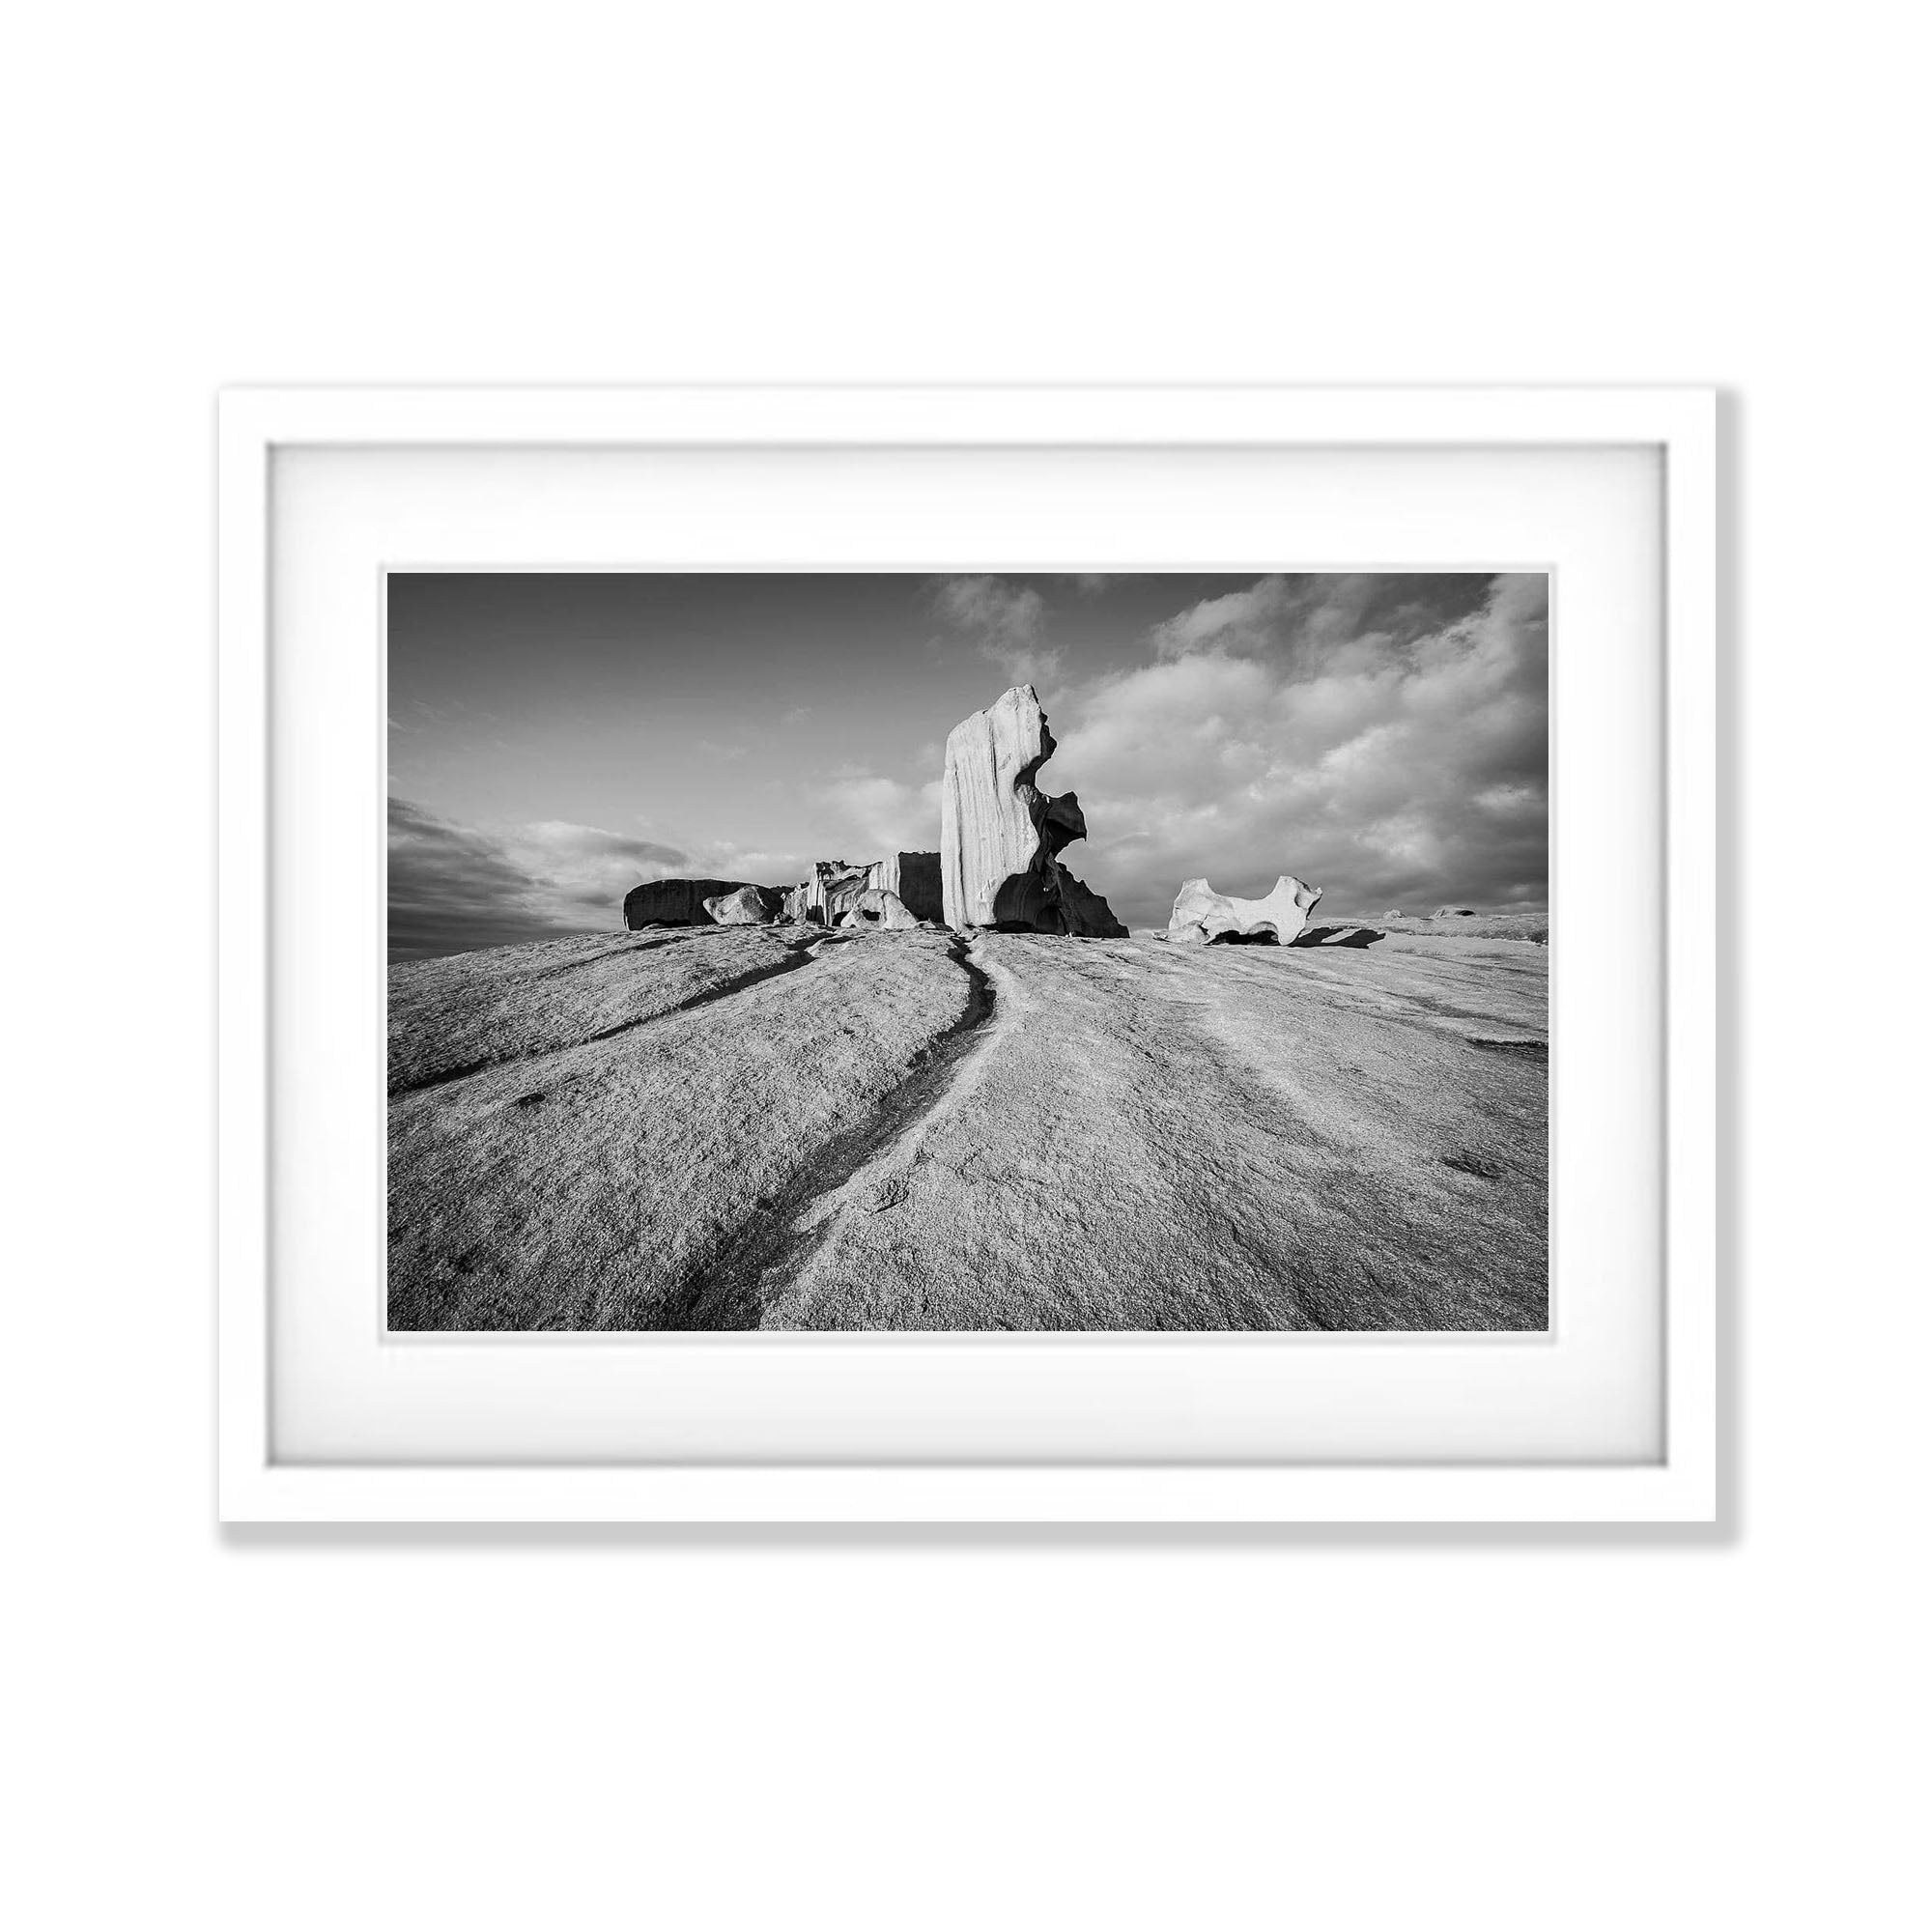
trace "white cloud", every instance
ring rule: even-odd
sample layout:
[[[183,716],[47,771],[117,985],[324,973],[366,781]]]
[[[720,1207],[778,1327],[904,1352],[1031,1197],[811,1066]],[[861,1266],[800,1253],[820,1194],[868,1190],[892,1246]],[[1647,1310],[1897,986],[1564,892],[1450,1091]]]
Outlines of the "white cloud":
[[[933,593],[933,607],[943,623],[973,645],[985,659],[1001,667],[1013,685],[1053,683],[1061,675],[1065,653],[1046,642],[1046,606],[1037,592],[992,576],[961,576],[939,580]]]
[[[1161,923],[1181,879],[1205,874],[1221,890],[1257,895],[1287,871],[1324,887],[1331,910],[1368,912],[1413,897],[1494,905],[1539,902],[1547,895],[1547,581],[1538,576],[1495,579],[1480,606],[1443,621],[1457,598],[1437,603],[1391,579],[1267,579],[1251,589],[1201,602],[1158,628],[1154,665],[1103,678],[1067,696],[1052,721],[1060,748],[1041,782],[1078,790],[1093,835],[1066,859],[1132,924]]]
[[[390,798],[388,808],[389,940],[392,956],[462,951],[617,924],[624,892],[641,879],[674,872],[687,855],[673,847],[560,820],[496,831],[459,824],[404,799]]]
[[[567,821],[542,821],[510,827],[497,836],[505,858],[532,880],[532,903],[562,920],[620,908],[624,894],[644,879],[674,875],[690,855],[678,847]]]
[[[685,875],[735,879],[770,886],[785,886],[803,879],[810,863],[802,853],[766,846],[752,846],[730,840],[711,840],[695,843],[681,871]]]
[[[820,835],[818,856],[868,861],[897,850],[937,850],[939,841],[939,778],[916,786],[878,774],[847,771],[810,788],[813,829]]]
[[[638,883],[669,876],[698,876],[783,885],[804,877],[809,862],[803,854],[763,849],[717,839],[682,846],[555,819],[494,829],[463,825],[400,798],[389,802],[389,917],[392,956],[458,951],[619,925],[624,896]]]

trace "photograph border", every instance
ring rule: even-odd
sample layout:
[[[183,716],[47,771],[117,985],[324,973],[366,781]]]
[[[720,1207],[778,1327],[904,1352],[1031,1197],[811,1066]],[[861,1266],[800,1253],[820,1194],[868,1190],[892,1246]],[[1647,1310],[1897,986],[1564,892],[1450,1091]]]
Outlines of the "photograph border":
[[[1716,1161],[1716,398],[1710,389],[769,388],[694,387],[658,389],[237,389],[220,397],[220,1076],[219,1507],[227,1520],[1101,1521],[1713,1521],[1718,1508]],[[1665,1430],[1662,1463],[1653,1465],[928,1465],[292,1466],[271,1460],[269,1403],[268,997],[270,471],[275,449],[289,444],[388,446],[839,446],[878,452],[954,446],[1146,448],[1259,445],[1322,448],[1650,445],[1662,455],[1665,678],[1664,1129]]]

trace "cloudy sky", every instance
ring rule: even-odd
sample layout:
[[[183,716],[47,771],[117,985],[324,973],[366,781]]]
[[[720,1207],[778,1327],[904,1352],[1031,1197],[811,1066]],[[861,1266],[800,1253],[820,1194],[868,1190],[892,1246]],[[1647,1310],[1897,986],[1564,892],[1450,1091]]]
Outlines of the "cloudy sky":
[[[624,893],[642,879],[685,874],[788,884],[817,858],[871,859],[890,849],[937,849],[943,744],[952,725],[1017,681],[1036,685],[1060,748],[1039,777],[1048,792],[1078,791],[1092,834],[1062,856],[1133,927],[1162,924],[1181,880],[1205,874],[1221,891],[1259,896],[1286,870],[1321,886],[1333,912],[1545,905],[1547,894],[1547,579],[1521,575],[990,577],[986,576],[406,574],[389,577],[390,952],[401,958],[618,925]]]

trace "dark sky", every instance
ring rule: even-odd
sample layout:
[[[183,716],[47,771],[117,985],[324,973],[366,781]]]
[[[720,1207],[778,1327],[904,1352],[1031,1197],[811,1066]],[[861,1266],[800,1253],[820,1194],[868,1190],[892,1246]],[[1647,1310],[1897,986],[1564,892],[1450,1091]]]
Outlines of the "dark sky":
[[[618,923],[623,893],[642,878],[693,874],[784,884],[817,859],[936,847],[943,742],[951,726],[1016,682],[1035,683],[1061,747],[1039,779],[1048,791],[1078,790],[1091,833],[1062,856],[1134,926],[1160,924],[1183,877],[1206,875],[1220,890],[1259,895],[1284,870],[1324,886],[1331,910],[1369,912],[1446,903],[1540,906],[1547,895],[1547,582],[1542,577],[1430,576],[923,577],[907,575],[409,574],[389,577],[390,923],[393,956],[428,954]]]

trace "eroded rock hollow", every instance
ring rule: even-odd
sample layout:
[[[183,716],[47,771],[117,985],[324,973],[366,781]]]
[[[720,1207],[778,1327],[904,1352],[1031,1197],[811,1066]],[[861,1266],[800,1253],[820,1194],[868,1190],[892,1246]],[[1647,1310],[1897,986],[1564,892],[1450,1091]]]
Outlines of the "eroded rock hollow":
[[[987,926],[1086,937],[1126,937],[1106,902],[1058,862],[1058,853],[1088,831],[1075,794],[1048,797],[1034,782],[1037,770],[1054,754],[1054,742],[1033,686],[1010,688],[995,704],[956,724],[947,740],[942,794],[941,887],[945,923],[956,929]]]

